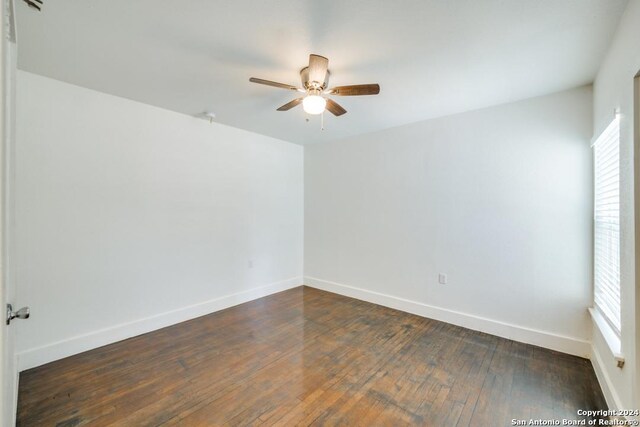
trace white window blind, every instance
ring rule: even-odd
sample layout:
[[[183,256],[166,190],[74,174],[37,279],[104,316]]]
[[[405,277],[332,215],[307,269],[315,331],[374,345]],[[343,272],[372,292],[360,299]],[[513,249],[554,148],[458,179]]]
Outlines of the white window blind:
[[[597,139],[593,145],[594,155],[594,251],[594,302],[596,307],[603,315],[615,332],[619,335],[621,326],[620,317],[620,220],[619,209],[620,205],[619,190],[619,120],[617,117]]]

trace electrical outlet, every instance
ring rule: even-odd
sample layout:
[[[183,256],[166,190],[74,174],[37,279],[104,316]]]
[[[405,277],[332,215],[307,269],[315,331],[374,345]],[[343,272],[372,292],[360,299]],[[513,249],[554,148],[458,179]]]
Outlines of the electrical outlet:
[[[439,283],[442,284],[447,284],[448,280],[447,274],[440,273],[438,277]]]

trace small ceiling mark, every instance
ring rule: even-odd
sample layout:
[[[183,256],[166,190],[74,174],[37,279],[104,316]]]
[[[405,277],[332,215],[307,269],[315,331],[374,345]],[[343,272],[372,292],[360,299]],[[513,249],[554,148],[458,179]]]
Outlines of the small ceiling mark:
[[[209,111],[205,111],[195,116],[209,121],[209,123],[213,123],[214,119],[216,118],[216,114],[213,112]]]

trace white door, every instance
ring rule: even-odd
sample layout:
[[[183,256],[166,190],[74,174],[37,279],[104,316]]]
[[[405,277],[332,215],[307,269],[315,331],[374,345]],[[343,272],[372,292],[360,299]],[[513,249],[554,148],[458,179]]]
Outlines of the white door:
[[[0,226],[0,308],[3,314],[0,324],[0,377],[2,381],[0,389],[2,397],[0,401],[0,425],[5,426],[11,426],[15,424],[15,415],[17,396],[17,367],[15,362],[14,339],[13,327],[6,325],[5,318],[7,303],[13,302],[15,295],[14,282],[10,277],[10,264],[8,260],[8,243],[10,216],[10,195],[8,185],[11,168],[13,147],[15,100],[16,41],[13,11],[13,0],[1,0],[2,4],[1,18],[2,34],[2,43],[0,43],[0,85],[1,89],[0,110]]]

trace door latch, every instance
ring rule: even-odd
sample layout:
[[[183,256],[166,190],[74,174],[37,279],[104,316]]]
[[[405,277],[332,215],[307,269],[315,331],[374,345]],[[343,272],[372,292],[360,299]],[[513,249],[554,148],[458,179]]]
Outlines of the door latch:
[[[6,324],[9,325],[13,319],[17,318],[20,319],[25,319],[29,318],[30,314],[30,307],[24,307],[14,312],[11,304],[7,304],[6,311]]]

